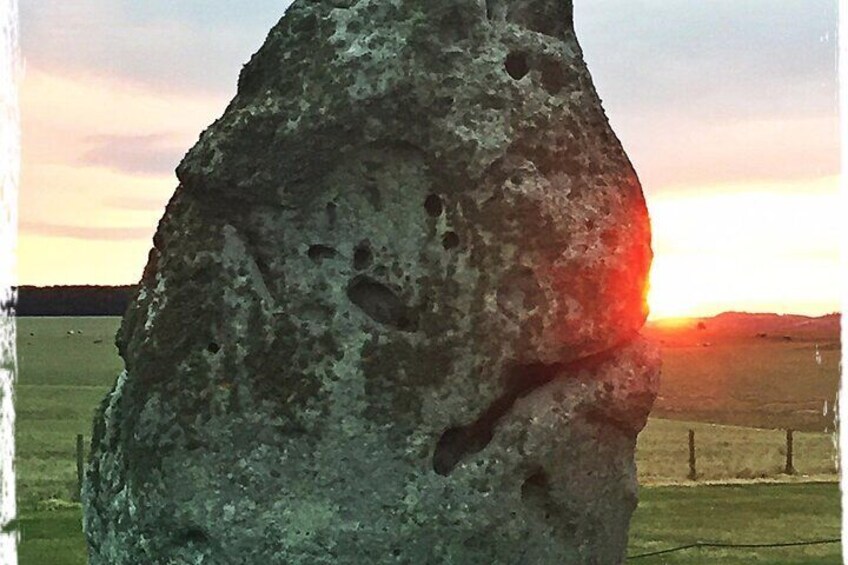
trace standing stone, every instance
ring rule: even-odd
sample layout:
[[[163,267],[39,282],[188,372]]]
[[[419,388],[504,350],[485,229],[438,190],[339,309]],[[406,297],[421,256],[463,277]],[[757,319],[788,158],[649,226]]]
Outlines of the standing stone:
[[[605,117],[573,31],[571,0],[296,0],[240,75],[237,96],[179,164],[179,185],[161,220],[137,296],[126,314],[117,341],[126,366],[97,415],[84,495],[86,532],[92,565],[155,563],[254,564],[616,564],[624,559],[630,515],[636,504],[634,445],[656,394],[658,354],[637,336],[646,316],[645,289],[651,256],[649,220],[637,176]]]

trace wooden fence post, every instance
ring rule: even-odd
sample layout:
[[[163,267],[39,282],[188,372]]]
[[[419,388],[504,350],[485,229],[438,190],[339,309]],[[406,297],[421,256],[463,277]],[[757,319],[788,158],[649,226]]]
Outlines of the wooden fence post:
[[[688,433],[689,437],[689,471],[688,478],[691,480],[696,480],[697,478],[696,464],[695,445],[695,434],[694,430],[690,429]]]
[[[786,462],[785,466],[784,473],[788,475],[794,475],[796,471],[795,470],[793,462],[794,453],[793,452],[793,429],[786,429]]]
[[[84,449],[83,434],[77,434],[76,439],[76,454],[77,476],[77,500],[81,500],[81,496],[84,476]]]

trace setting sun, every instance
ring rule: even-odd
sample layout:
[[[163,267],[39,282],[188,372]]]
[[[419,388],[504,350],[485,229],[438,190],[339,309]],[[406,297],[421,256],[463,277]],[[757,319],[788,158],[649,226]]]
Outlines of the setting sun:
[[[737,43],[718,38],[715,25],[691,28],[706,49],[691,61],[690,41],[663,43],[663,34],[653,33],[637,44],[653,52],[621,51],[615,38],[643,34],[648,27],[626,27],[646,15],[636,10],[633,19],[604,19],[613,12],[589,3],[576,7],[585,56],[609,120],[640,177],[652,219],[654,258],[648,299],[651,319],[714,315],[727,310],[820,314],[839,310],[837,205],[838,138],[834,110],[833,46],[828,40],[782,43],[784,56],[774,57],[774,44],[767,49],[725,52],[727,46],[753,41],[744,31],[748,11],[739,11],[737,25],[724,31]],[[21,92],[23,138],[17,278],[21,285],[80,284],[135,284],[141,274],[157,223],[178,182],[172,170],[205,127],[213,122],[232,95],[238,70],[279,15],[279,6],[255,7],[249,20],[252,31],[233,30],[232,40],[210,59],[207,51],[223,34],[213,26],[151,44],[149,29],[124,20],[131,12],[103,12],[101,18],[119,18],[102,25],[80,16],[63,35],[54,31],[70,20],[45,3],[27,3],[30,39],[24,47],[28,68]],[[793,77],[778,63],[802,52],[815,67]],[[73,58],[80,44],[98,46],[105,58]],[[656,72],[641,78],[631,71],[645,60],[657,61]],[[691,104],[680,104],[679,85],[703,94]],[[761,70],[749,77],[727,61]],[[172,22],[161,30],[165,36],[181,28]],[[107,29],[124,29],[128,35],[101,35]],[[118,54],[131,57],[117,69]],[[762,92],[769,92],[769,104],[759,103]],[[694,73],[701,68],[713,69],[717,74]],[[236,11],[219,23],[229,25],[233,18]],[[668,4],[666,14],[680,9]],[[179,16],[168,10],[166,19]],[[639,96],[633,95],[637,79]]]

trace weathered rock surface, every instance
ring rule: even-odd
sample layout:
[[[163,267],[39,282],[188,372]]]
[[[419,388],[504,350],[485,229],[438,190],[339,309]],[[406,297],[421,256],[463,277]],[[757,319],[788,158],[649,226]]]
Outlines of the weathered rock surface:
[[[97,416],[84,496],[86,532],[92,565],[155,563],[288,564],[508,564],[617,563],[623,559],[629,519],[636,502],[633,449],[656,393],[658,354],[637,336],[646,316],[644,294],[651,254],[648,216],[638,179],[604,115],[573,31],[571,0],[297,0],[242,72],[237,96],[178,166],[179,185],[161,221],[137,297],[125,316],[117,343],[127,366]]]

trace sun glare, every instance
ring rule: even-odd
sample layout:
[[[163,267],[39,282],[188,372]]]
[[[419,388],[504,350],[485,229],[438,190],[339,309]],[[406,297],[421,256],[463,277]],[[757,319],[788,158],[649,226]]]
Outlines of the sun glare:
[[[687,283],[686,270],[679,265],[675,266],[673,262],[666,261],[661,257],[657,257],[655,261],[650,275],[648,301],[651,319],[677,318],[692,315],[698,308],[698,301]]]
[[[817,184],[771,190],[759,187],[735,187],[731,190],[714,189],[697,191],[682,191],[656,197],[650,204],[653,224],[655,257],[651,275],[648,299],[651,319],[709,316],[725,311],[825,314],[839,309],[839,270],[837,184],[836,179],[823,179]]]

